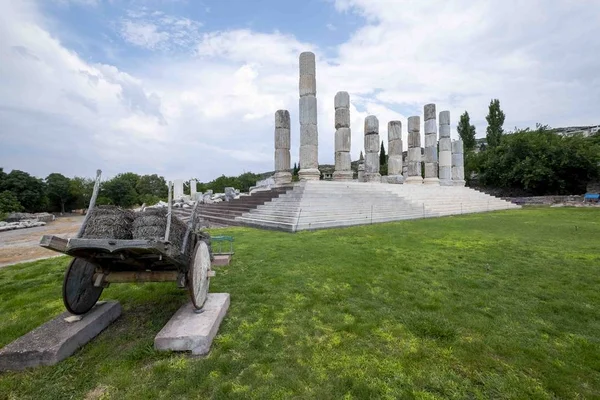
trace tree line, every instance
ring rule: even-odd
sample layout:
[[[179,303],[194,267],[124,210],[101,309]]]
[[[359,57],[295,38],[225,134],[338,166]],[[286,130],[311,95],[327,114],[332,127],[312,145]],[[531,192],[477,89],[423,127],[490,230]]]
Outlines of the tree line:
[[[58,173],[52,173],[43,179],[35,177],[24,171],[16,170],[6,173],[0,167],[0,220],[9,212],[66,212],[87,207],[93,191],[94,180],[86,177],[76,177],[70,178]],[[161,200],[166,201],[168,193],[167,183],[165,178],[156,174],[148,175],[141,175],[130,172],[119,174],[101,183],[100,190],[97,201],[97,205],[115,205],[123,207],[130,207],[143,204],[154,204]],[[224,188],[230,186],[247,192],[250,187],[255,185],[257,180],[264,178],[264,174],[255,174],[248,172],[235,177],[223,175],[207,183],[197,182],[196,192],[205,192],[210,189],[214,192],[224,192]],[[189,180],[184,187],[184,193],[190,194]]]

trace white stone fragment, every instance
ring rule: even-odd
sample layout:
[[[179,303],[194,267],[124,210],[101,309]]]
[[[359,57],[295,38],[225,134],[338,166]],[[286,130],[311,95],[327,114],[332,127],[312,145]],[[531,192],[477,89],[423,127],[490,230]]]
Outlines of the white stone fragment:
[[[379,133],[379,123],[378,118],[372,115],[370,115],[365,118],[364,123],[364,132],[366,136],[366,134],[375,133]]]
[[[402,138],[402,125],[401,121],[389,121],[388,126],[388,139],[389,141],[394,140],[401,140]]]
[[[318,129],[317,125],[310,124],[308,125],[300,125],[300,146],[309,145],[318,145]]]
[[[335,133],[335,152],[350,152],[351,148],[351,128],[338,128]]]
[[[429,120],[425,120],[424,125],[424,135],[433,134],[437,135],[437,124],[435,119],[431,119]]]
[[[364,136],[364,148],[366,153],[368,153],[379,152],[380,148],[380,138],[378,134],[367,134],[365,135]]]
[[[418,116],[412,116],[408,118],[408,132],[420,132],[420,117]]]
[[[450,112],[448,111],[441,111],[439,114],[439,122],[440,126],[443,125],[450,125]]]
[[[316,96],[316,75],[300,75],[299,80],[299,93],[301,97],[311,95]]]
[[[336,109],[335,110],[335,127],[336,129],[341,128],[346,128],[350,127],[350,112],[348,108],[338,108]]]
[[[308,124],[317,125],[317,100],[315,96],[310,95],[299,98],[299,114],[300,124],[303,125]]]
[[[343,91],[339,91],[335,96],[334,101],[334,109],[343,108],[349,108],[350,104],[350,100],[348,92]]]
[[[290,129],[290,115],[288,110],[277,110],[275,114],[275,127],[278,128],[283,128]]]
[[[436,117],[436,105],[432,103],[424,105],[424,119],[425,121],[434,119],[435,121]]]
[[[451,134],[451,129],[450,125],[440,125],[439,128],[439,134],[440,138],[445,137],[450,138]]]

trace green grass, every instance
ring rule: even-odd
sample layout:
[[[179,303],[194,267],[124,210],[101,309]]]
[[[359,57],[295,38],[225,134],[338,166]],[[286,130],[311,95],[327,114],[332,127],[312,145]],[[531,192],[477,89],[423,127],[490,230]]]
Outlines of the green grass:
[[[240,228],[217,231],[235,236],[236,252],[232,266],[219,268],[211,283],[211,292],[231,292],[231,306],[209,355],[203,358],[153,351],[153,337],[188,298],[171,283],[114,285],[104,291],[103,299],[118,299],[123,306],[123,315],[91,343],[57,366],[0,375],[0,398],[17,399],[109,398],[122,399],[253,398],[257,399],[404,398],[408,399],[485,398],[525,399],[600,398],[600,211],[592,209],[550,208],[529,208],[520,210],[292,234]],[[69,259],[59,258],[0,269],[0,347],[6,344],[62,311],[61,278]]]

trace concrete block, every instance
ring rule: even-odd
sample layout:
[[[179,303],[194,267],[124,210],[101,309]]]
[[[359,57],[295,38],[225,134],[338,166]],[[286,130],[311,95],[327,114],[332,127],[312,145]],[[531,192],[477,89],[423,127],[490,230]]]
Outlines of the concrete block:
[[[299,75],[315,75],[316,71],[315,54],[311,52],[302,52],[299,57]]]
[[[275,114],[275,127],[278,128],[285,128],[290,129],[290,115],[288,110],[277,110]]]
[[[380,148],[380,139],[378,134],[367,134],[365,135],[364,136],[364,148],[366,153],[368,153],[379,152]]]
[[[388,154],[391,155],[401,155],[403,150],[402,147],[402,141],[400,140],[389,140],[388,145]]]
[[[351,156],[349,152],[336,152],[335,155],[335,170],[338,171],[350,171],[351,169]]]
[[[334,146],[335,151],[342,151],[349,152],[351,149],[351,132],[350,128],[338,128],[335,133],[335,148]]]
[[[300,146],[309,145],[318,145],[318,129],[317,125],[310,124],[306,125],[300,125]]]
[[[450,138],[451,134],[451,129],[450,125],[440,125],[439,128],[439,134],[440,138]]]
[[[364,125],[364,134],[379,133],[379,123],[378,118],[372,115],[370,115],[365,118]]]
[[[299,80],[299,93],[300,97],[309,96],[316,96],[316,77],[313,73],[313,75],[300,75]]]
[[[437,135],[435,134],[426,134],[424,138],[425,138],[425,148],[436,147],[437,147]]]
[[[342,128],[346,128],[350,127],[350,112],[348,108],[338,108],[336,109],[335,110],[335,128],[337,129]]]
[[[318,169],[318,145],[301,145],[300,150],[300,166],[302,170],[307,169]]]
[[[0,349],[0,371],[19,370],[44,365],[53,365],[72,355],[75,351],[90,341],[121,315],[121,307],[118,302],[110,301],[108,302],[99,302],[87,314],[70,319],[74,322],[68,322],[64,319],[74,316],[68,312],[65,312]]]
[[[315,96],[310,95],[299,98],[299,120],[301,125],[310,124],[317,125],[317,100]]]
[[[193,304],[190,302],[182,306],[156,336],[154,342],[155,349],[169,351],[190,351],[196,355],[203,355],[209,353],[212,342],[218,331],[219,326],[226,314],[230,303],[230,295],[227,293],[209,293],[206,301],[202,309],[203,313],[196,313]]]
[[[290,137],[291,136],[289,128],[275,128],[275,133],[274,137],[275,147],[277,149],[290,149],[291,142]]]
[[[335,109],[342,108],[349,108],[350,104],[349,94],[348,93],[344,91],[340,91],[335,95],[334,102],[334,107]]]
[[[433,134],[437,135],[437,124],[435,119],[430,119],[432,120],[425,120],[424,125],[424,134],[426,135]]]
[[[396,140],[401,140],[402,138],[402,125],[401,121],[389,121],[388,126],[388,139],[389,141]]]
[[[229,265],[232,258],[232,255],[228,254],[224,255],[215,255],[213,260],[212,262],[212,266],[227,266]]]
[[[445,125],[450,125],[450,112],[448,111],[441,111],[439,114],[439,122],[440,126]]]
[[[424,119],[425,121],[430,120],[435,120],[436,118],[436,105],[432,103],[424,105]]]
[[[408,132],[420,132],[420,117],[418,116],[412,116],[408,118]]]

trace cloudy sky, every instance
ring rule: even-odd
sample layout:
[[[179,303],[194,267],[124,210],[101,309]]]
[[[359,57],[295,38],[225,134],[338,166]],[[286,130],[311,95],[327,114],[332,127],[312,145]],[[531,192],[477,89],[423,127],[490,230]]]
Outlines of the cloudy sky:
[[[453,139],[457,137],[455,126],[460,114],[468,109],[480,137],[484,135],[487,106],[492,98],[499,98],[506,115],[505,129],[532,127],[537,121],[554,127],[600,124],[600,0],[455,1],[349,0],[0,0],[0,168],[24,170],[41,177],[55,171],[70,176],[92,176],[98,167],[108,176],[128,171],[144,174],[158,173],[170,179],[195,177],[205,182],[222,174],[236,175],[245,171],[261,172],[273,169],[273,122],[276,109],[289,109],[292,117],[292,163],[298,160],[299,133],[298,110],[298,54],[306,50],[317,54],[317,96],[319,103],[319,163],[333,163],[333,96],[342,89],[350,92],[353,135],[352,154],[356,160],[363,144],[362,120],[371,113],[379,117],[382,140],[387,140],[387,121],[401,119],[406,137],[406,117],[421,114],[425,103],[436,102],[438,111],[450,109],[453,123]]]

